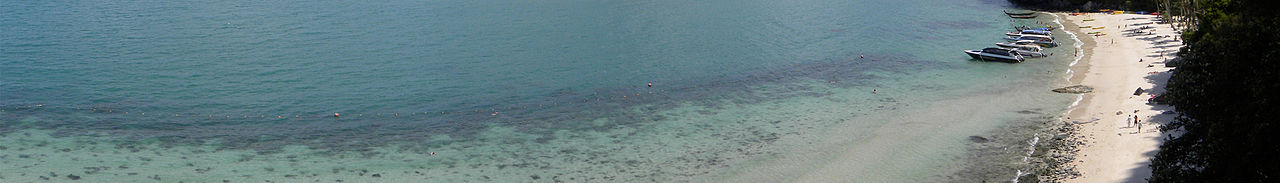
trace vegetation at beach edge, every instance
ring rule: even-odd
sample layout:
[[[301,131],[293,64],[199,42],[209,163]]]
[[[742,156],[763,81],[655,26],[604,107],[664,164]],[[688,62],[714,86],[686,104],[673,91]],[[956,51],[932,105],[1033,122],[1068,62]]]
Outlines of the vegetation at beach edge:
[[[1189,7],[1192,26],[1181,35],[1186,44],[1178,54],[1182,58],[1166,86],[1167,92],[1156,100],[1175,106],[1180,116],[1176,119],[1160,129],[1169,133],[1150,165],[1153,171],[1151,182],[1280,182],[1280,120],[1280,107],[1280,66],[1276,62],[1280,57],[1280,12],[1272,0],[1201,0]]]
[[[1106,8],[1125,10],[1161,12],[1164,19],[1184,27],[1181,37],[1186,45],[1178,52],[1180,60],[1171,61],[1170,65],[1176,65],[1166,87],[1166,92],[1156,97],[1154,101],[1174,106],[1179,117],[1160,128],[1168,135],[1150,164],[1152,171],[1151,182],[1280,182],[1280,108],[1276,107],[1280,100],[1280,35],[1280,3],[1273,0],[1107,0],[1096,1],[1079,0],[1008,0],[1022,7],[1063,11],[1093,11]]]
[[[1140,11],[1144,10],[1149,11],[1156,10],[1161,1],[1168,1],[1166,0],[1007,0],[1010,2],[1024,8],[1045,9],[1049,10],[1070,11],[1086,11],[1102,9],[1108,9],[1131,10]]]

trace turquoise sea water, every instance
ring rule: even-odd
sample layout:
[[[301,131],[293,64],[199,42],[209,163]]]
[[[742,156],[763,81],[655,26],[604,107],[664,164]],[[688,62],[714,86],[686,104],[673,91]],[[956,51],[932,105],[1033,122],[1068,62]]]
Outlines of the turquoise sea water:
[[[1012,21],[999,12],[1009,7],[1004,1],[878,0],[832,1],[478,1],[302,1],[140,2],[86,1],[80,2],[6,1],[0,8],[0,163],[0,182],[37,182],[49,180],[201,182],[296,181],[582,182],[759,181],[939,181],[1011,180],[1026,169],[1024,157],[1040,126],[1062,112],[1076,97],[1046,92],[1062,84],[1071,56],[1031,59],[1018,65],[972,61],[959,50],[993,46],[1012,25],[1031,24],[1051,18]],[[1073,48],[1066,46],[1049,50],[1057,55],[1071,55]],[[995,139],[979,144],[967,139],[975,134]],[[1056,37],[1067,46],[1074,43],[1062,34]]]

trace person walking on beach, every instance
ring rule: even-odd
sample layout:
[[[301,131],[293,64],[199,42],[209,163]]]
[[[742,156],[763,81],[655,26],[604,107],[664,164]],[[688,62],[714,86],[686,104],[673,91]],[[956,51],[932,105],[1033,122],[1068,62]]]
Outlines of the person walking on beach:
[[[1127,118],[1126,121],[1126,127],[1131,127],[1135,118],[1134,117],[1133,119],[1131,114],[1131,118]]]
[[[1136,124],[1137,126],[1138,133],[1141,133],[1141,126],[1142,126],[1139,120]]]

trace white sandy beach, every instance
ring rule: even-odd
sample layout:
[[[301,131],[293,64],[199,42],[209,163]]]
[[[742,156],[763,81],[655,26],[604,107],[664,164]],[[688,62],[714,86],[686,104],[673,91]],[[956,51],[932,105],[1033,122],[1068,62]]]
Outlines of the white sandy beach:
[[[1093,92],[1084,94],[1082,102],[1069,111],[1067,121],[1081,123],[1079,134],[1083,136],[1084,144],[1070,165],[1082,174],[1065,182],[1145,182],[1151,175],[1149,165],[1164,135],[1158,130],[1159,126],[1173,119],[1174,115],[1164,113],[1173,109],[1169,106],[1149,104],[1147,100],[1153,96],[1163,93],[1163,88],[1169,77],[1171,68],[1164,67],[1164,61],[1172,58],[1181,44],[1180,40],[1174,41],[1177,35],[1170,25],[1155,23],[1158,16],[1130,14],[1113,15],[1098,13],[1081,14],[1074,16],[1062,12],[1061,16],[1078,27],[1065,27],[1080,36],[1086,43],[1084,61],[1072,69],[1078,71],[1070,83],[1094,87]],[[1135,114],[1140,121],[1141,129],[1130,123]],[[1147,91],[1139,95],[1133,95],[1139,87]],[[1089,32],[1100,32],[1106,35],[1098,36]],[[1140,29],[1148,25],[1151,29]]]

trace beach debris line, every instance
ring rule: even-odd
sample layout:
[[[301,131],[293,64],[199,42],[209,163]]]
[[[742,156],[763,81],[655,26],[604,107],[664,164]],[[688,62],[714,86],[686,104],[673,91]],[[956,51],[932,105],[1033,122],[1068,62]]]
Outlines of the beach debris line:
[[[1090,87],[1082,85],[1073,85],[1075,86],[1071,86],[1060,88],[1055,89],[1051,90],[1054,92],[1061,93],[1070,93],[1075,94],[1088,93],[1092,92],[1093,89]]]

